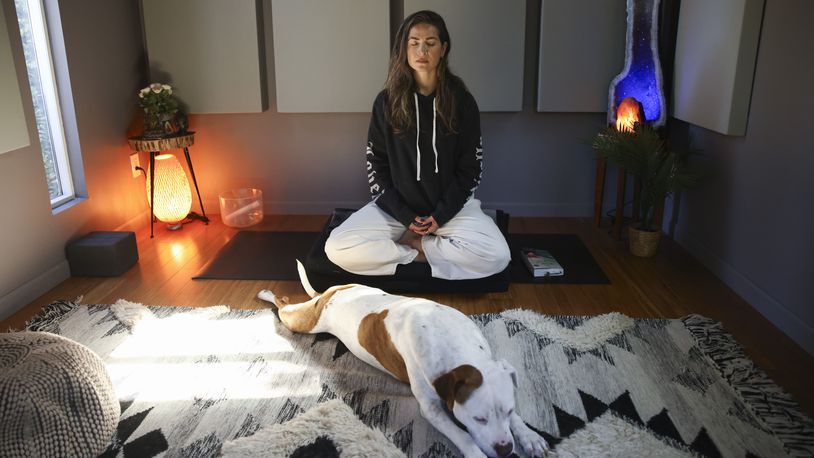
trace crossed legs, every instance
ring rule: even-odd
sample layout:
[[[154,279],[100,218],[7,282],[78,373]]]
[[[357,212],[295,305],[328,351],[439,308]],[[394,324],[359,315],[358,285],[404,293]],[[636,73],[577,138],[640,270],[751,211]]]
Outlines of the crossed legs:
[[[470,199],[456,216],[432,235],[420,237],[407,230],[403,225],[382,210],[373,201],[353,214],[338,227],[334,229],[326,243],[325,251],[330,260],[349,272],[364,275],[394,275],[397,265],[425,259],[430,264],[433,277],[452,280],[482,278],[501,271],[507,266],[510,260],[510,253],[507,243],[492,219],[483,213],[478,199]]]

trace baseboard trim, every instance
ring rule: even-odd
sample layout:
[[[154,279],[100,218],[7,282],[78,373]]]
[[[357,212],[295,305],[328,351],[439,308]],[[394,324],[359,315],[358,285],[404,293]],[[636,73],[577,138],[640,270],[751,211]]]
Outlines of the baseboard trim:
[[[497,202],[486,200],[480,200],[484,208],[498,208],[513,216],[563,217],[563,218],[592,216],[594,210],[593,203],[568,203],[562,204],[554,203],[518,202]],[[263,201],[263,212],[272,215],[330,215],[335,208],[360,208],[371,201],[367,200],[347,200],[343,201]],[[216,200],[207,200],[204,204],[204,208],[208,208],[212,214],[220,214],[220,203]],[[192,211],[197,211],[197,205],[192,205]]]
[[[268,215],[330,215],[335,208],[360,208],[370,201],[268,201],[264,201],[263,206],[264,213]],[[208,214],[216,215],[220,213],[220,206],[217,200],[203,202]],[[199,212],[198,205],[194,204],[191,211]]]
[[[482,206],[486,208],[500,209],[508,213],[512,216],[525,217],[587,217],[593,215],[593,203],[544,203],[522,202],[504,202],[482,201]]]
[[[803,321],[779,302],[731,265],[714,253],[698,239],[689,234],[684,229],[676,232],[675,240],[740,296],[774,325],[787,335],[811,355],[814,355],[814,329]]]
[[[141,212],[134,217],[115,228],[114,231],[137,231],[141,228],[148,224],[150,220],[150,212],[149,208]]]
[[[0,298],[0,320],[4,320],[18,311],[24,306],[70,277],[70,269],[67,260],[63,260],[40,275],[29,281]]]
[[[277,201],[275,202],[268,202],[264,203],[264,211],[268,214],[282,214],[305,215],[330,215],[337,208],[343,208],[358,209],[365,205],[370,201],[327,201],[317,202],[309,201],[307,202]]]
[[[556,203],[544,204],[527,202],[527,203],[482,201],[482,206],[486,208],[500,209],[508,213],[512,216],[537,217],[586,217],[592,215],[593,209],[593,203],[560,204]],[[283,214],[302,215],[319,214],[328,215],[336,208],[360,208],[370,201],[264,201],[264,212],[268,214]],[[219,201],[213,200],[204,202],[204,207],[210,209],[211,214],[219,214]],[[195,204],[192,211],[197,211]]]

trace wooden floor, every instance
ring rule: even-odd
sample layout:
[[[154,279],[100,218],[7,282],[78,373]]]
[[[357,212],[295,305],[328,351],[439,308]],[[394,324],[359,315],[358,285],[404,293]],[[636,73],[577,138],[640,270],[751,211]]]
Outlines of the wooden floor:
[[[814,392],[810,389],[814,366],[814,359],[778,330],[675,243],[664,239],[656,258],[640,259],[628,254],[624,243],[613,240],[605,229],[594,230],[588,218],[511,218],[510,232],[577,233],[611,280],[611,285],[546,285],[512,284],[508,292],[479,295],[436,294],[424,296],[469,313],[495,312],[510,308],[521,307],[549,314],[591,315],[617,311],[633,317],[678,318],[688,314],[698,313],[722,322],[744,347],[748,355],[764,369],[780,385],[792,394],[810,416],[814,413]],[[138,230],[137,237],[140,261],[121,277],[109,278],[76,277],[68,279],[0,324],[0,329],[19,328],[43,306],[56,299],[72,299],[83,295],[82,303],[110,304],[121,298],[150,305],[203,306],[224,304],[237,308],[261,308],[267,306],[255,297],[259,290],[268,288],[289,296],[292,301],[306,300],[306,296],[297,281],[190,280],[237,231],[223,225],[216,214],[208,226],[198,222],[186,225],[182,231],[170,232],[162,225],[156,225],[156,238],[149,239],[149,227]],[[297,231],[319,231],[327,220],[327,216],[299,216],[267,216],[264,222],[250,230]]]

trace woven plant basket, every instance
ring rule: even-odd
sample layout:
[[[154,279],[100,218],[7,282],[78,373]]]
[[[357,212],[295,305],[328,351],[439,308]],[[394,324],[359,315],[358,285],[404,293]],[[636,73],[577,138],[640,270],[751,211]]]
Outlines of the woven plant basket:
[[[632,226],[628,226],[629,244],[629,249],[632,254],[639,257],[653,257],[657,251],[661,235],[661,231],[644,231],[637,229]]]

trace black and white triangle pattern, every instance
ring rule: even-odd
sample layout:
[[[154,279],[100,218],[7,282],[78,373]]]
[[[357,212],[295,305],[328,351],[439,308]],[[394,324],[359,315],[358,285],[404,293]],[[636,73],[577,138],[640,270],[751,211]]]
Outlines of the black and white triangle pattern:
[[[164,452],[168,449],[169,445],[164,435],[160,429],[155,429],[135,438],[131,438],[133,432],[137,429],[150,413],[152,409],[148,409],[125,417],[125,413],[132,402],[121,403],[122,418],[118,424],[114,439],[108,447],[100,456],[100,458],[111,458],[123,456],[129,456],[152,457]]]
[[[694,439],[688,443],[681,437],[667,410],[663,409],[656,415],[646,420],[642,419],[631,398],[629,392],[625,392],[611,402],[606,403],[589,394],[579,391],[580,398],[587,418],[581,418],[568,413],[555,405],[554,410],[558,430],[558,434],[554,435],[538,430],[556,450],[557,445],[565,439],[571,436],[605,414],[609,413],[643,429],[662,441],[665,447],[673,447],[705,457],[720,457],[721,453],[703,427]]]
[[[271,310],[192,309],[177,307],[148,307],[154,321],[128,329],[111,314],[108,306],[83,306],[57,303],[49,315],[33,322],[41,329],[51,329],[90,347],[107,362],[122,403],[122,415],[115,436],[103,457],[146,456],[216,456],[225,441],[252,436],[270,425],[291,423],[318,405],[341,400],[365,425],[380,429],[392,443],[410,457],[459,456],[458,450],[420,416],[419,408],[408,387],[358,360],[336,339],[328,335],[296,335],[284,328]],[[702,319],[676,320],[636,320],[617,314],[594,317],[547,317],[523,309],[473,317],[498,357],[506,358],[518,371],[517,408],[529,426],[544,436],[561,456],[587,456],[584,446],[601,431],[620,431],[636,435],[625,444],[634,447],[641,441],[670,452],[669,456],[811,456],[814,452],[810,420],[794,408],[793,402],[756,370],[738,371],[744,361],[715,327]],[[141,370],[122,365],[118,351],[134,341],[156,346],[156,353],[135,356]],[[299,457],[318,450],[332,457],[330,436],[303,444]],[[183,346],[178,349],[177,329],[193,330],[204,322],[208,333],[185,332]],[[169,391],[154,380],[168,381],[167,370],[184,390]],[[613,456],[643,455],[643,449],[627,449]],[[229,373],[222,385],[208,375]],[[600,443],[597,450],[613,454],[606,444]],[[172,326],[160,326],[163,319],[171,319]],[[737,365],[727,364],[734,353]]]

